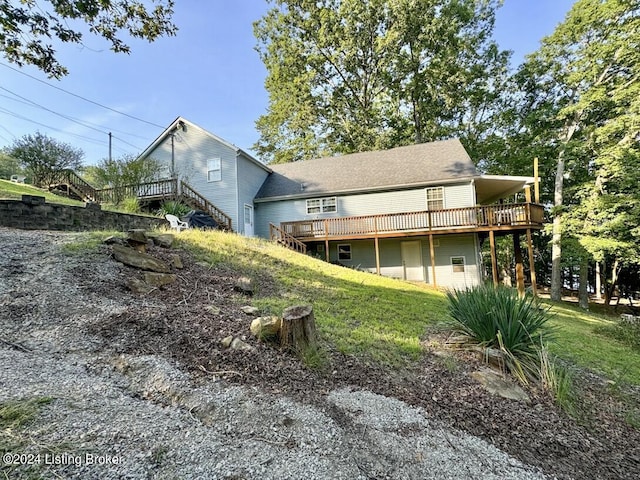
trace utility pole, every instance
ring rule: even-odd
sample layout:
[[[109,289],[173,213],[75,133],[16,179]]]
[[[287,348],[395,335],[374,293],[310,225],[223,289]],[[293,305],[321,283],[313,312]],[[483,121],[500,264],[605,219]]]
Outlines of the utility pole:
[[[110,132],[108,133],[109,139],[109,154],[108,156],[110,163],[112,159],[112,133]]]

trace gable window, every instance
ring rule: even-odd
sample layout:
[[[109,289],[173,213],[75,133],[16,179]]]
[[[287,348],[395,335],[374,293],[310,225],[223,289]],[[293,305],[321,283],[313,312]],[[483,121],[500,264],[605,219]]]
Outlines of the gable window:
[[[444,209],[444,187],[435,187],[431,188],[426,188],[426,198],[427,210],[440,210]]]
[[[314,214],[327,213],[333,213],[337,211],[337,197],[327,197],[325,198],[310,199],[306,200],[306,210],[308,215]]]
[[[465,271],[465,257],[463,256],[457,256],[455,257],[451,257],[451,261],[452,271],[454,273],[464,273]]]
[[[338,250],[338,260],[341,261],[348,261],[352,260],[351,245],[352,244],[340,244],[337,246]]]
[[[221,158],[212,158],[207,161],[207,181],[210,182],[221,181]]]

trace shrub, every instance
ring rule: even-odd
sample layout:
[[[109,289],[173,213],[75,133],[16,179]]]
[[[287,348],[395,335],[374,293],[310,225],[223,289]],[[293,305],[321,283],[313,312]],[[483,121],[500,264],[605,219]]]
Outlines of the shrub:
[[[191,208],[183,203],[176,201],[166,201],[157,212],[157,215],[163,217],[168,214],[174,215],[178,217],[181,217],[187,214],[191,209]]]
[[[535,367],[538,355],[538,346],[550,339],[552,331],[546,324],[550,317],[547,309],[541,308],[534,296],[520,297],[515,289],[504,287],[495,287],[491,285],[480,285],[467,290],[458,290],[447,293],[449,313],[456,323],[456,329],[467,335],[480,345],[497,349],[503,352],[508,368],[525,384],[527,376],[537,376]]]
[[[121,201],[118,205],[120,209],[127,213],[140,213],[141,209],[139,201],[136,197],[127,197]]]
[[[621,322],[613,325],[598,326],[593,331],[598,334],[604,335],[619,341],[635,350],[640,351],[640,324],[636,323],[625,323]]]

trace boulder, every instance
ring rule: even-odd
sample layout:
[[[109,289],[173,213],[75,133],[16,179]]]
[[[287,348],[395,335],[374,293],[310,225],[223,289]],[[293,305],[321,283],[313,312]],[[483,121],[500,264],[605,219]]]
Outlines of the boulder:
[[[159,287],[173,283],[176,281],[177,277],[175,274],[162,273],[152,272],[144,272],[144,281],[149,285],[155,287]]]
[[[253,350],[253,347],[245,342],[238,338],[234,338],[230,345],[230,348],[234,350],[249,351]]]
[[[266,316],[262,317],[259,317],[252,321],[250,328],[252,334],[260,339],[267,339],[276,338],[279,334],[282,324],[282,319],[276,316]]]
[[[119,245],[113,245],[112,249],[114,258],[118,261],[126,265],[134,267],[143,270],[152,271],[162,273],[169,273],[170,269],[168,264],[147,254],[139,252],[131,248]]]
[[[245,314],[252,315],[256,315],[259,313],[259,309],[255,307],[247,305],[248,306],[245,306],[241,307],[241,312],[242,310]]]
[[[153,290],[153,287],[148,284],[144,281],[138,278],[132,277],[127,282],[127,286],[132,292],[140,294],[146,294]]]
[[[471,376],[483,386],[490,393],[501,396],[501,397],[525,403],[530,403],[530,398],[522,388],[515,384],[509,381],[500,374],[488,369],[484,369],[482,370],[473,372]]]
[[[127,236],[126,241],[131,247],[142,253],[146,252],[147,244],[149,240],[145,233],[145,231],[141,229],[132,229],[127,232]]]
[[[165,233],[163,234],[156,234],[151,237],[155,245],[165,248],[171,248],[174,242],[175,238],[174,234]]]
[[[236,281],[234,285],[234,289],[243,293],[247,295],[253,295],[254,291],[254,282],[250,278],[246,277],[239,277]]]
[[[177,254],[171,254],[169,257],[169,265],[176,269],[183,269],[184,267],[181,257]]]

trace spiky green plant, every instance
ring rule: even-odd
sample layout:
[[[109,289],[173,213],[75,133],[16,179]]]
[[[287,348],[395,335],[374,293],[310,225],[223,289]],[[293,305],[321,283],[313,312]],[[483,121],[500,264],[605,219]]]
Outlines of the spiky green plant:
[[[168,214],[174,215],[178,217],[181,217],[187,214],[191,209],[188,205],[185,204],[178,201],[168,201],[163,203],[161,207],[157,212],[157,215],[163,217]]]
[[[553,330],[545,325],[550,317],[548,308],[542,308],[533,296],[520,297],[515,289],[504,287],[495,287],[491,285],[480,285],[467,290],[457,290],[447,293],[449,313],[454,320],[456,329],[467,335],[480,345],[501,350],[505,355],[505,359],[510,370],[523,382],[535,371],[538,346],[551,338]]]
[[[134,197],[127,197],[121,201],[118,205],[119,209],[127,213],[131,213],[133,214],[141,212],[141,207],[138,198]]]

